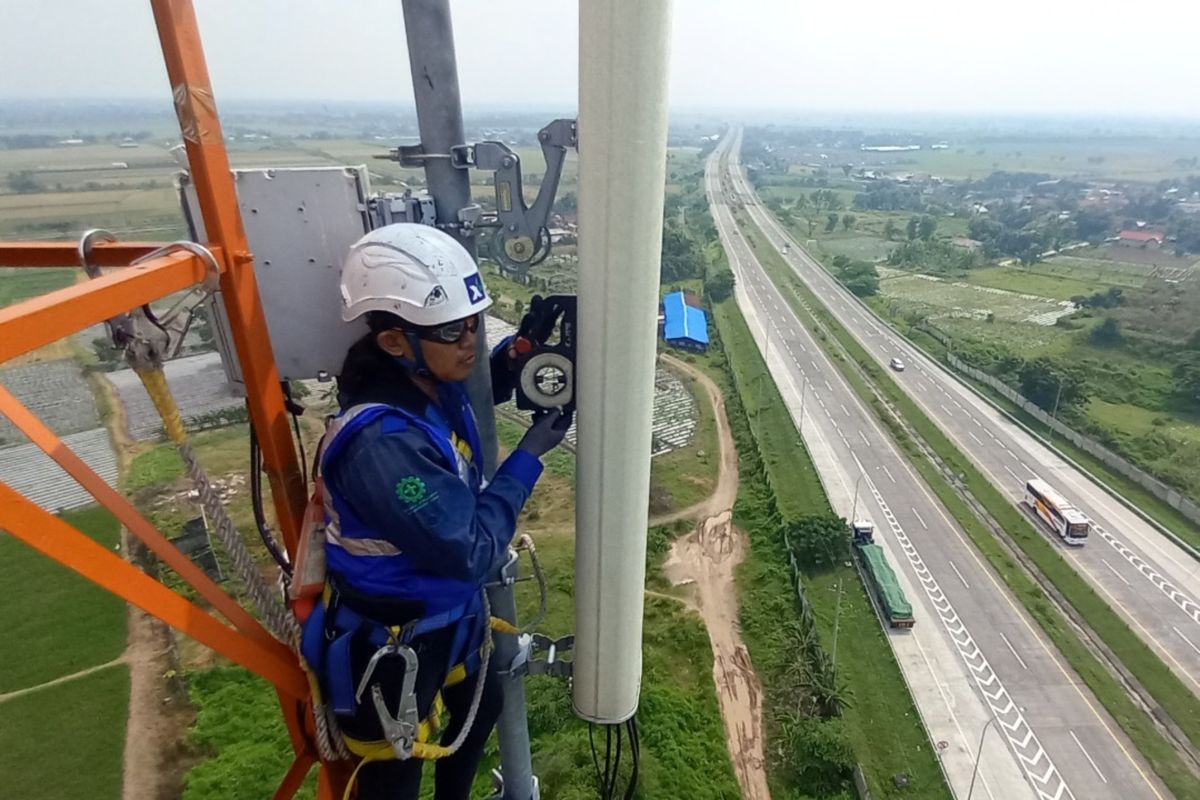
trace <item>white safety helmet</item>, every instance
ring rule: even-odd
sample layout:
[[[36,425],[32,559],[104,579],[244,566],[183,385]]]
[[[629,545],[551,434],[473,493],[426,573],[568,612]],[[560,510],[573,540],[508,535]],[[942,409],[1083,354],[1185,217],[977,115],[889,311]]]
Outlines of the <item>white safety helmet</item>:
[[[448,234],[431,226],[412,223],[395,223],[369,232],[352,245],[342,267],[340,281],[343,321],[350,322],[371,311],[387,311],[417,326],[436,326],[466,318],[487,309],[492,303],[485,290],[477,265],[466,250]]]

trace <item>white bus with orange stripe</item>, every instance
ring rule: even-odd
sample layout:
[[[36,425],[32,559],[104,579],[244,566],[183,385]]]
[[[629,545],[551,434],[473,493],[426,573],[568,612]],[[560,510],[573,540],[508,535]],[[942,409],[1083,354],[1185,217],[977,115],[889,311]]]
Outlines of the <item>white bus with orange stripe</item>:
[[[1025,501],[1039,518],[1052,528],[1063,541],[1072,546],[1082,546],[1087,540],[1091,524],[1090,520],[1044,481],[1040,479],[1032,479],[1027,482],[1025,488]]]

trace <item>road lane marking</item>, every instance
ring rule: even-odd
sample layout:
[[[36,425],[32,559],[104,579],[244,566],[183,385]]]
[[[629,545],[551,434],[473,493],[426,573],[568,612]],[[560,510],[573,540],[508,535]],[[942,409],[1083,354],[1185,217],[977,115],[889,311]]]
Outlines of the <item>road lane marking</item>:
[[[1117,577],[1121,580],[1127,585],[1131,585],[1129,581],[1122,575],[1105,559],[1101,558],[1102,563]]]
[[[827,388],[828,391],[833,392],[832,386],[830,384],[827,380],[823,380],[823,382]]]
[[[1195,651],[1200,655],[1200,648],[1195,644],[1175,626],[1172,626],[1172,630],[1178,635]]]
[[[840,406],[846,416],[849,417],[850,413],[844,404],[840,403],[839,404]]]
[[[961,573],[956,566],[952,560],[948,560],[948,564],[965,587],[969,589],[970,585],[969,584]]]
[[[1106,784],[1108,783],[1107,779],[1099,769],[1096,763],[1084,747],[1076,735],[1073,730],[1069,731],[1070,735],[1102,781]]]
[[[999,634],[1010,651],[1023,668],[1027,670],[1028,669],[1027,665],[1017,652],[1006,636],[1000,631]]]
[[[1020,481],[1021,479],[1015,472],[1006,465],[1003,465],[1003,467],[1015,480]]]
[[[870,448],[870,442],[862,431],[861,429],[857,431],[860,437],[863,441],[866,446]]]
[[[929,390],[928,389],[922,381],[918,380],[917,382],[923,392],[927,392]]]
[[[910,509],[916,517],[924,529],[928,531],[928,526],[923,518],[917,510],[914,507]]]
[[[894,483],[896,483],[896,480],[887,468],[886,465],[880,464],[881,467],[890,480]]]
[[[972,432],[968,430],[968,434],[977,444],[983,445],[983,442]]]
[[[1022,769],[1041,800],[1059,800],[1075,796],[1018,706],[980,648],[895,516],[871,478],[867,476],[865,482],[914,572],[932,607],[975,682],[976,687],[997,720]],[[859,459],[851,453],[860,472],[865,472]]]
[[[952,412],[943,404],[939,404],[940,407],[944,412],[947,416],[952,416]]]

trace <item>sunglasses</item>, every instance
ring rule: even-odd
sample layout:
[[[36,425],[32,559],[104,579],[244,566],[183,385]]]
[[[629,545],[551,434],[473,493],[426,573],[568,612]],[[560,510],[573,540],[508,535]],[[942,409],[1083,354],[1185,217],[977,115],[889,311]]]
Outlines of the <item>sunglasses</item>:
[[[434,343],[447,344],[458,344],[465,334],[469,332],[473,334],[477,332],[480,324],[480,315],[476,314],[461,320],[454,321],[437,326],[414,326],[413,331],[420,339]]]

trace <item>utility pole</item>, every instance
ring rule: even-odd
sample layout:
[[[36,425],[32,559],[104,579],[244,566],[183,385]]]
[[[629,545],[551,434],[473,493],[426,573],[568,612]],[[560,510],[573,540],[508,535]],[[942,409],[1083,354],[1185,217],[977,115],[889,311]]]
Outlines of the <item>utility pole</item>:
[[[860,472],[857,480],[855,486],[851,517],[850,521],[852,525],[855,520],[857,508],[857,500],[859,492],[859,488],[862,480],[865,475],[865,472]]]
[[[435,202],[437,225],[461,242],[475,258],[477,249],[473,231],[463,225],[465,211],[471,204],[469,171],[452,163],[451,149],[466,143],[449,0],[402,0],[402,6],[427,189]],[[532,770],[523,677],[508,671],[520,650],[516,637],[508,634],[494,634],[493,662],[500,667],[504,696],[503,710],[497,725],[503,782],[502,800],[538,800],[538,789]],[[484,474],[490,478],[497,466],[497,442],[488,353],[484,324],[481,319],[477,341],[476,367],[466,383],[483,449]],[[496,566],[496,572],[489,579],[488,595],[493,615],[516,624],[514,582],[517,576],[517,557],[510,549],[508,562]]]
[[[970,800],[973,790],[978,772],[985,737],[989,727],[995,720],[995,717],[989,717],[982,729],[974,765],[971,782],[966,800]]]
[[[1057,419],[1057,412],[1061,396],[1062,386],[1062,376],[1056,376],[1057,380],[1056,398],[1053,407],[1052,418],[1055,422]]]

